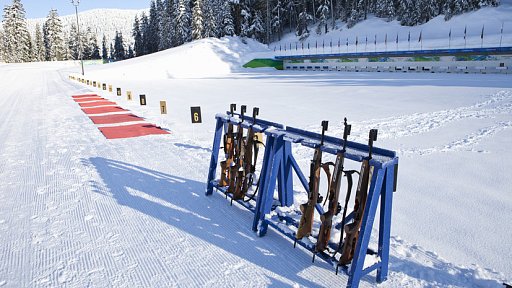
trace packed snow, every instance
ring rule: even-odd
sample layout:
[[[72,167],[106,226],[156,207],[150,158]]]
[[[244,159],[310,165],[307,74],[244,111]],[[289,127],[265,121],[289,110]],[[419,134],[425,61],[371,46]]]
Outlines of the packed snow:
[[[256,42],[229,37],[221,39],[207,39],[139,58],[100,66],[85,66],[86,78],[123,88],[123,97],[69,80],[67,75],[78,75],[80,68],[76,62],[15,64],[1,64],[0,72],[0,186],[0,287],[53,286],[129,286],[156,287],[179,286],[280,286],[330,287],[346,285],[347,276],[334,274],[332,267],[320,260],[311,263],[311,253],[301,248],[294,249],[291,241],[272,229],[261,239],[251,231],[252,214],[215,193],[210,197],[204,196],[216,115],[227,110],[231,102],[260,108],[260,117],[292,126],[319,132],[321,120],[330,120],[328,135],[342,137],[342,118],[347,117],[353,128],[351,140],[365,143],[369,128],[380,129],[376,146],[397,151],[400,158],[398,190],[394,195],[389,279],[378,287],[502,287],[502,281],[511,282],[512,232],[512,179],[507,176],[512,168],[512,92],[511,75],[308,72],[240,68],[249,59],[274,56],[273,50]],[[172,134],[113,140],[107,140],[73,100],[71,95],[94,92],[168,130]],[[305,172],[313,155],[309,148],[294,147],[294,155]],[[293,213],[306,198],[305,190],[295,181],[295,206],[287,209]],[[201,106],[203,124],[190,124],[190,106]],[[360,284],[364,287],[375,286],[374,277],[366,276]],[[138,94],[146,94],[148,106],[139,106],[137,99]],[[167,100],[168,115],[160,115],[159,103]],[[124,93],[131,90],[136,99],[128,101]],[[347,167],[357,169],[360,164],[347,161]]]

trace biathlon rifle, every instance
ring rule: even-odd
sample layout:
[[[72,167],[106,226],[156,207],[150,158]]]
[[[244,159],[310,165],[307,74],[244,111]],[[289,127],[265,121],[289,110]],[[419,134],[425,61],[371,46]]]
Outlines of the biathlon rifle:
[[[249,127],[245,143],[243,164],[244,170],[242,191],[242,198],[245,196],[249,189],[252,185],[253,181],[253,177],[255,170],[255,160],[253,164],[253,152],[256,153],[255,148],[256,150],[256,144],[254,140],[255,136],[253,126],[256,122],[256,118],[259,113],[259,108],[255,107],[253,109],[253,124]]]
[[[318,203],[318,194],[320,178],[320,173],[322,166],[322,153],[321,146],[323,146],[324,140],[324,136],[325,132],[328,128],[328,121],[322,121],[322,129],[321,140],[320,144],[315,149],[313,158],[311,162],[310,169],[309,192],[308,199],[307,203],[301,205],[302,214],[296,235],[296,241],[311,234],[314,216],[315,205]]]
[[[221,178],[219,184],[221,186],[227,186],[231,177],[230,172],[230,167],[234,157],[234,138],[233,125],[231,121],[228,121],[227,131],[224,135],[223,139],[224,143],[224,151],[226,159],[227,160],[221,161]],[[230,114],[232,118],[236,109],[236,104],[230,104]]]
[[[347,120],[345,117],[344,122],[343,147],[342,150],[337,153],[336,160],[334,167],[333,176],[329,186],[328,199],[329,200],[328,209],[321,217],[321,224],[317,242],[315,248],[315,253],[321,252],[326,249],[330,239],[333,217],[339,213],[339,203],[338,203],[340,188],[344,170],[344,161],[348,136],[350,135],[351,125],[347,125]]]
[[[236,138],[235,153],[235,165],[232,165],[233,185],[232,191],[233,195],[232,200],[242,199],[241,194],[242,196],[243,174],[244,176],[243,170],[244,148],[245,148],[244,144],[243,129],[242,124],[244,120],[246,109],[246,105],[241,105],[241,121],[238,127]]]
[[[358,184],[356,192],[354,207],[354,221],[344,226],[341,232],[340,241],[339,245],[342,245],[340,258],[336,270],[338,270],[339,265],[348,265],[353,259],[357,243],[359,238],[359,234],[365,209],[368,192],[368,187],[373,169],[370,165],[370,161],[372,157],[373,142],[377,140],[377,129],[371,129],[369,135],[369,156],[364,158],[361,165]],[[343,231],[346,235],[345,241],[342,244],[341,239],[343,239]]]

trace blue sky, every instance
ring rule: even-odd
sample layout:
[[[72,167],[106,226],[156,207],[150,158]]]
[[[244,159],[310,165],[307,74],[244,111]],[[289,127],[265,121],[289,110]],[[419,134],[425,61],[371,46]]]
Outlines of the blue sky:
[[[74,6],[71,4],[71,0],[21,0],[22,3],[25,9],[27,18],[42,18],[47,16],[50,9],[57,9],[59,15],[67,15],[75,12]],[[149,8],[150,4],[150,0],[80,0],[79,11],[83,11],[98,8],[108,8],[131,9],[138,9]],[[7,5],[11,4],[13,0],[0,0],[0,9],[1,7],[0,19],[3,19],[3,8]]]

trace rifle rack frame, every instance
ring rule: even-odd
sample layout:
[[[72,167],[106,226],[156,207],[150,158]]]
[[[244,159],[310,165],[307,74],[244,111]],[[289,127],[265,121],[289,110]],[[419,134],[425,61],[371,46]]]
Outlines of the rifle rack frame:
[[[292,154],[292,143],[309,147],[314,149],[320,145],[321,134],[307,131],[260,119],[256,119],[255,124],[252,117],[244,116],[244,121],[234,116],[239,116],[236,112],[233,116],[222,114],[216,114],[216,125],[206,191],[207,196],[212,195],[214,188],[225,193],[226,187],[218,186],[219,180],[215,179],[222,136],[225,132],[228,123],[246,129],[252,126],[255,132],[263,132],[266,136],[265,149],[262,168],[260,175],[260,190],[256,199],[256,206],[241,200],[236,201],[255,214],[251,229],[261,237],[265,235],[269,225],[295,241],[295,234],[283,229],[276,223],[267,219],[266,215],[270,214],[275,201],[274,194],[277,183],[279,206],[293,206],[293,170],[308,193],[309,193],[308,181]],[[376,270],[376,280],[379,284],[387,279],[388,271],[392,206],[393,194],[396,190],[398,167],[398,158],[394,151],[373,147],[373,154],[370,164],[374,168],[370,186],[365,210],[353,260],[350,266],[340,266],[349,277],[346,287],[357,288],[362,277]],[[347,140],[345,159],[361,162],[368,155],[369,146]],[[321,151],[335,155],[343,149],[343,140],[325,135]],[[374,251],[368,248],[373,224],[376,216],[379,197],[380,203],[378,250]],[[335,266],[338,262],[326,253],[317,253],[318,257]],[[368,267],[363,267],[367,255],[378,256],[378,262]],[[280,217],[281,220],[293,225],[298,226],[295,220],[288,217]],[[296,243],[313,252],[314,248],[300,240]],[[324,213],[321,205],[317,204],[316,209],[320,214]],[[353,217],[352,213],[346,217],[345,222],[349,222]],[[329,242],[329,247],[336,249],[337,244]],[[335,228],[342,229],[345,223],[340,224]]]

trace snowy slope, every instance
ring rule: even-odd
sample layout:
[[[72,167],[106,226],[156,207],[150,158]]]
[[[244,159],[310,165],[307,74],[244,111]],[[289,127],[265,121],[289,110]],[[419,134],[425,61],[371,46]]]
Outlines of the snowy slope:
[[[132,30],[135,16],[140,16],[144,11],[147,14],[148,9],[139,10],[119,9],[95,9],[79,12],[80,28],[86,30],[89,26],[93,33],[97,34],[98,45],[101,45],[104,34],[108,41],[113,41],[116,31],[122,32],[125,43],[133,43]],[[72,24],[76,24],[76,18],[75,13],[71,15],[60,15],[60,18],[64,27],[65,34],[68,38],[70,28]],[[31,34],[34,35],[35,31],[35,27],[38,22],[41,28],[47,18],[37,18],[35,19],[27,19],[27,25]]]
[[[464,31],[467,27],[466,47],[478,47],[482,45],[481,37],[482,26],[485,26],[483,47],[499,47],[501,28],[503,24],[502,46],[512,46],[512,0],[505,0],[497,7],[488,7],[453,17],[448,21],[444,21],[444,15],[440,15],[424,24],[411,27],[400,25],[399,21],[387,22],[383,19],[370,16],[368,20],[360,22],[349,30],[344,22],[337,22],[334,31],[329,22],[329,33],[320,35],[316,35],[316,25],[310,25],[310,36],[304,42],[305,48],[310,44],[310,53],[331,53],[330,44],[332,40],[333,52],[347,52],[346,42],[348,37],[348,52],[356,51],[355,41],[357,36],[358,40],[357,51],[384,51],[409,50],[408,36],[411,35],[410,48],[414,50],[418,49],[455,48],[464,48],[465,44],[464,37]],[[298,43],[298,48],[301,49],[301,44],[293,33],[287,33],[281,40],[269,45],[272,49],[286,46],[289,54],[289,45],[292,44],[292,53],[296,53],[294,44]],[[418,42],[420,33],[422,34],[422,42]],[[377,46],[373,45],[377,34]],[[450,29],[452,39],[450,44],[449,37]],[[397,47],[396,40],[398,34],[399,42]],[[318,49],[314,48],[318,41]],[[387,47],[385,40],[387,33]],[[337,47],[340,40],[340,48]],[[324,42],[325,47],[321,49]]]

